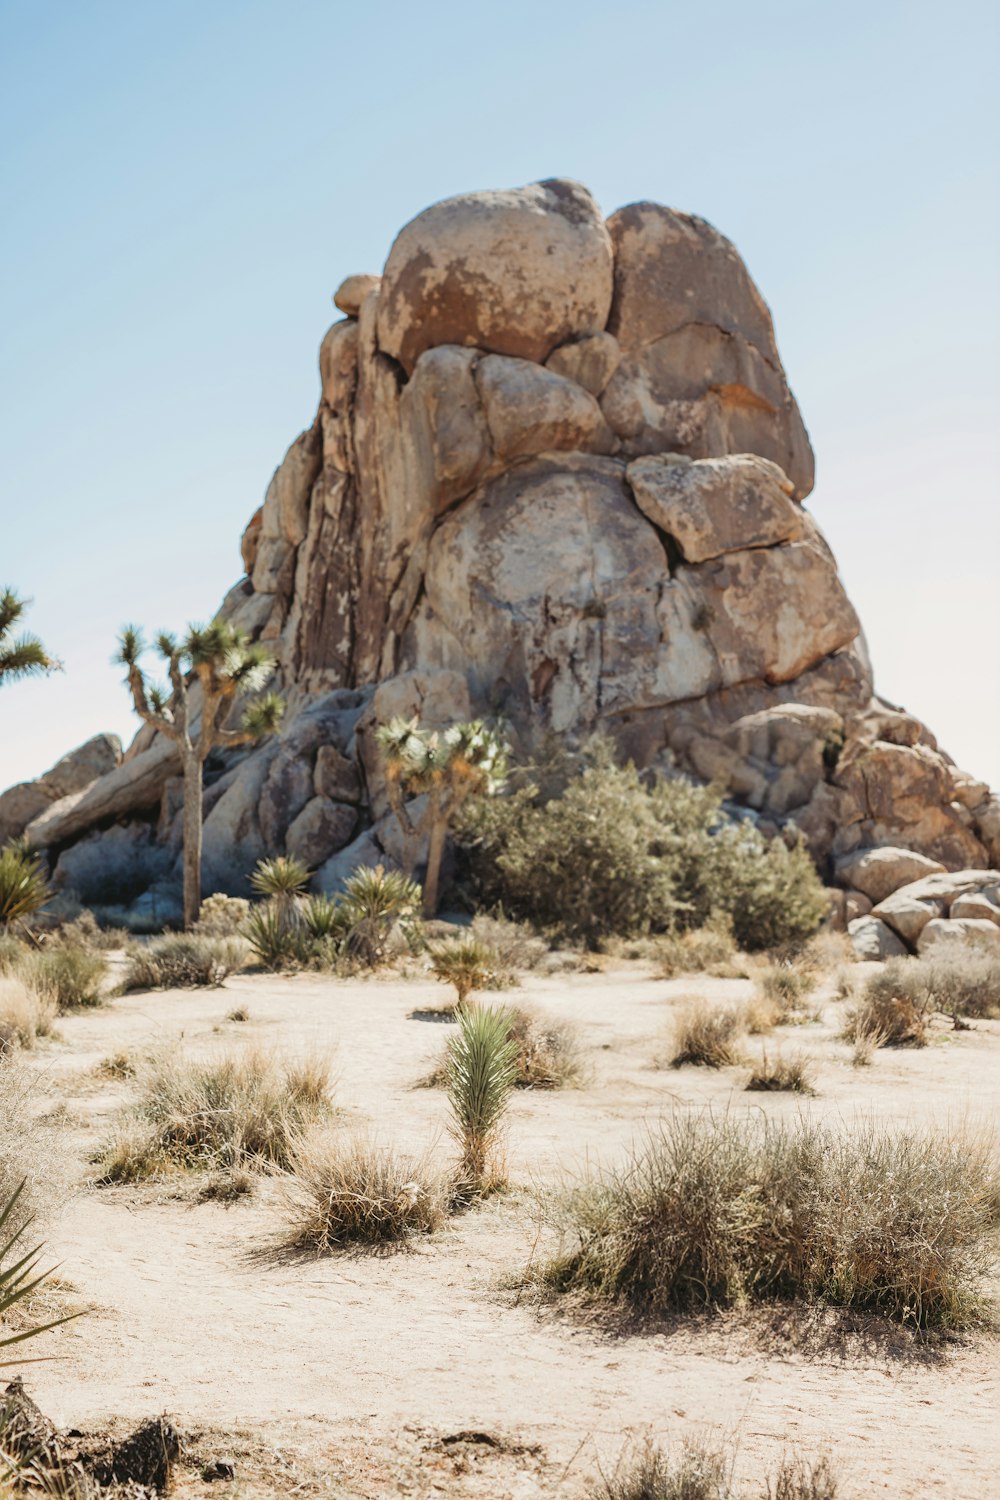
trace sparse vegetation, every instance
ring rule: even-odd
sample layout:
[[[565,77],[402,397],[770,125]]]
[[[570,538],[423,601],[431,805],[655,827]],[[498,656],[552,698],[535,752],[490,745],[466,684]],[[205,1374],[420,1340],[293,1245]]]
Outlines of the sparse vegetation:
[[[8,932],[22,925],[44,908],[51,894],[41,858],[19,842],[13,840],[0,849],[0,930]]]
[[[872,1122],[847,1133],[810,1120],[787,1124],[766,1118],[678,1114],[662,1123],[623,1167],[592,1178],[541,1210],[561,1232],[561,1248],[539,1273],[544,1284],[559,1292],[577,1291],[653,1318],[683,1308],[799,1298],[877,1312],[918,1328],[958,1327],[975,1321],[982,1312],[984,1279],[996,1271],[1000,1226],[1000,1178],[993,1141],[890,1129]]]
[[[54,1006],[59,1012],[103,1004],[109,962],[104,954],[80,943],[67,934],[53,934],[40,946],[29,946],[10,938],[0,941],[0,974],[19,979],[36,994],[43,1006]]]
[[[331,1109],[328,1088],[328,1065],[321,1059],[283,1064],[262,1051],[250,1050],[207,1061],[165,1054],[139,1064],[135,1076],[138,1097],[126,1109],[98,1158],[102,1183],[132,1182],[182,1169],[215,1170],[289,1168],[302,1132],[327,1118]]]
[[[815,1095],[814,1069],[810,1060],[801,1055],[783,1056],[780,1052],[772,1059],[764,1049],[760,1062],[753,1066],[746,1090],[755,1092],[776,1091],[794,1092],[808,1096]]]
[[[1000,955],[986,948],[964,945],[950,945],[946,950],[933,951],[924,957],[902,957],[890,959],[866,981],[863,993],[863,1004],[883,1008],[896,1000],[908,1014],[909,1008],[926,1020],[936,1011],[950,1015],[957,1024],[963,1018],[1000,1018]]]
[[[772,1025],[800,1024],[809,1018],[804,1002],[815,987],[817,974],[810,969],[799,968],[787,963],[768,965],[758,970],[755,976],[755,985],[761,1013],[770,1012]]]
[[[227,895],[221,892],[214,892],[202,902],[195,930],[198,936],[218,938],[233,937],[239,934],[249,914],[250,904],[246,899]]]
[[[364,1136],[314,1132],[296,1145],[291,1161],[287,1197],[289,1228],[287,1242],[291,1247],[326,1253],[350,1244],[374,1245],[400,1243],[437,1229],[447,1216],[448,1183],[426,1154],[414,1159]]]
[[[911,959],[889,961],[867,981],[859,1003],[847,1011],[842,1032],[843,1038],[863,1047],[902,1046],[924,1047],[927,1042],[928,1022],[932,1013],[929,996],[916,985],[910,990],[906,967]]]
[[[688,1439],[673,1455],[651,1442],[624,1453],[612,1476],[605,1476],[590,1490],[591,1500],[836,1500],[841,1491],[834,1471],[825,1456],[813,1463],[794,1457],[782,1458],[774,1479],[766,1478],[762,1488],[734,1483],[734,1455]]]
[[[517,1044],[511,1037],[511,1013],[504,1007],[475,1006],[458,1011],[458,1034],[449,1041],[445,1077],[452,1114],[452,1130],[462,1150],[457,1182],[460,1193],[476,1195],[503,1186],[506,1178],[499,1148],[503,1117],[516,1081]]]
[[[738,1065],[744,1061],[740,1043],[746,1032],[746,1019],[740,1008],[727,1005],[717,1005],[707,1000],[692,998],[680,1006],[675,1017],[672,1050],[669,1060],[671,1066],[678,1067],[689,1064],[717,1068]]]
[[[136,947],[130,953],[124,984],[125,990],[175,988],[216,987],[231,973],[242,967],[246,957],[246,945],[238,938],[219,938],[203,937],[193,932],[189,934],[169,934],[142,947]]]
[[[29,1049],[34,1046],[38,1037],[50,1034],[58,1010],[52,994],[40,993],[20,979],[12,976],[0,977],[0,1058],[5,1053],[18,1047]]]
[[[680,933],[669,934],[659,939],[656,946],[657,975],[662,978],[670,979],[683,974],[704,972],[716,977],[740,977],[746,972],[733,937],[731,920],[726,916],[712,918],[705,926]]]
[[[730,822],[715,791],[679,779],[646,781],[632,766],[617,767],[610,746],[598,740],[560,765],[528,766],[511,778],[508,795],[470,800],[456,828],[466,876],[482,905],[495,905],[542,928],[594,946],[611,937],[703,927],[712,919],[729,918],[735,943],[749,951],[805,938],[817,928],[827,908],[822,886],[805,848],[767,841],[750,824]]]
[[[509,1038],[517,1049],[514,1061],[516,1088],[552,1089],[574,1086],[584,1078],[584,1066],[576,1028],[569,1020],[545,1015],[521,1006],[507,1006]],[[427,1080],[428,1086],[444,1086],[447,1082],[447,1048],[442,1063]]]

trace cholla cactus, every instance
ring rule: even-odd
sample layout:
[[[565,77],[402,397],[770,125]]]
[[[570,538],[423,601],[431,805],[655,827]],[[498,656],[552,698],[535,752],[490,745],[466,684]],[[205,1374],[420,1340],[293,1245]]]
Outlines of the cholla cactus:
[[[458,808],[472,794],[489,795],[500,789],[506,779],[508,748],[499,734],[481,721],[459,724],[440,732],[421,729],[417,719],[396,719],[378,730],[377,738],[383,754],[389,801],[401,824],[411,850],[422,833],[428,832],[428,857],[423,892],[423,916],[433,916],[438,906],[440,870],[448,830]],[[417,826],[410,818],[405,799],[427,794],[426,812]]]
[[[127,668],[127,682],[138,716],[179,746],[184,778],[184,927],[192,928],[199,916],[201,883],[203,765],[212,748],[248,745],[277,730],[285,707],[281,699],[271,692],[246,704],[240,729],[224,728],[237,698],[260,691],[272,674],[275,664],[266,649],[226,622],[217,619],[205,627],[191,626],[183,642],[162,632],[154,644],[167,665],[170,692],[148,684],[139,660],[146,646],[141,633],[134,625],[123,629],[116,658]]]

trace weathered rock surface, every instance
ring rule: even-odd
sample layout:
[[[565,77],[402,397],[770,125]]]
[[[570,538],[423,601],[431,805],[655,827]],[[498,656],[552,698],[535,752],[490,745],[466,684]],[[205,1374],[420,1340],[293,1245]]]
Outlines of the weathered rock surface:
[[[379,292],[378,335],[380,348],[399,361],[409,375],[422,351],[437,344],[462,344],[539,361],[570,337],[603,332],[611,303],[613,268],[610,237],[597,205],[585,187],[559,178],[508,192],[472,193],[446,200],[423,211],[399,233],[390,251]]]
[[[859,889],[877,904],[899,889],[925,877],[945,872],[943,865],[911,850],[887,847],[859,851],[837,862],[836,875],[841,884]]]
[[[917,944],[917,950],[921,954],[943,945],[975,943],[993,948],[1000,948],[1000,928],[993,921],[971,918],[932,919],[923,929]]]
[[[893,957],[905,955],[908,951],[906,945],[888,925],[873,915],[865,915],[848,923],[848,933],[856,956],[859,960],[880,961]]]
[[[286,453],[240,541],[245,576],[226,594],[219,613],[271,649],[289,709],[281,736],[253,751],[215,755],[205,778],[205,886],[245,894],[247,874],[263,854],[294,853],[318,868],[317,886],[334,890],[354,866],[400,856],[375,741],[376,726],[399,714],[439,726],[478,714],[502,714],[522,745],[548,730],[575,737],[601,730],[639,764],[710,780],[769,837],[802,835],[821,869],[848,889],[836,907],[867,950],[913,944],[963,896],[956,922],[993,922],[982,902],[1000,904],[988,868],[1000,862],[1000,797],[953,764],[921,721],[875,696],[865,638],[820,529],[801,503],[812,487],[813,453],[778,354],[769,310],[732,244],[705,221],[653,203],[632,204],[604,220],[586,188],[552,180],[507,192],[470,193],[430,207],[400,231],[381,276],[349,275],[335,291],[340,318],[322,336],[318,412]],[[143,727],[124,756],[112,738],[93,742],[47,774],[0,796],[0,838],[22,832],[47,852],[61,882],[92,890],[149,886],[137,901],[158,913],[174,901],[181,847],[181,787],[174,747]]]

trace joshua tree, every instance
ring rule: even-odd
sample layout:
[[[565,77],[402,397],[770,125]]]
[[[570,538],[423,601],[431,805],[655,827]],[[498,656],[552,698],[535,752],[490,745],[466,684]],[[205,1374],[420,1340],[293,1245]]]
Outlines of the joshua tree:
[[[384,755],[389,803],[401,823],[411,854],[421,833],[428,832],[428,857],[423,892],[423,916],[432,917],[437,911],[441,863],[449,827],[459,807],[472,794],[491,794],[502,786],[507,773],[507,748],[500,736],[480,721],[455,725],[442,732],[421,730],[417,719],[396,719],[378,730],[377,739]],[[424,816],[414,825],[403,799],[422,794],[428,796]]]
[[[0,590],[0,685],[26,676],[59,670],[61,663],[49,656],[39,637],[26,633],[14,639],[10,633],[32,601],[20,598],[11,587]]]
[[[218,619],[206,627],[190,627],[183,642],[163,632],[154,643],[168,666],[170,693],[149,685],[138,661],[146,646],[139,629],[129,625],[121,634],[117,658],[127,667],[127,681],[137,715],[179,746],[184,780],[184,924],[190,929],[198,919],[201,895],[203,764],[214,747],[230,748],[255,743],[278,728],[284,709],[283,701],[272,692],[245,705],[241,729],[224,728],[237,698],[263,688],[275,664],[263,646],[251,644],[244,633]]]

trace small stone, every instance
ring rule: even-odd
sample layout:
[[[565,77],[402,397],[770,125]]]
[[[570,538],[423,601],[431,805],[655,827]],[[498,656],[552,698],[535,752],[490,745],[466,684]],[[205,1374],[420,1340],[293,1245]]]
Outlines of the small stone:
[[[369,293],[379,287],[381,278],[373,274],[357,273],[349,276],[342,281],[333,297],[335,307],[350,318],[357,318],[362,304]]]
[[[227,1457],[220,1457],[211,1461],[202,1472],[202,1479],[206,1482],[212,1482],[218,1480],[229,1480],[236,1477],[236,1465],[234,1459]]]

